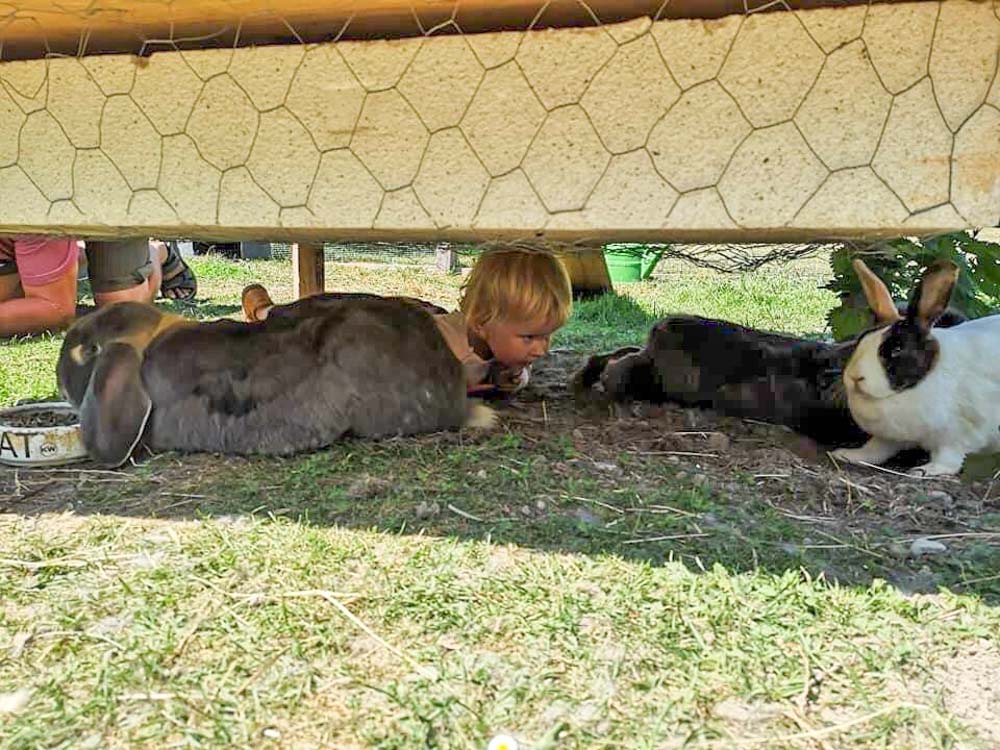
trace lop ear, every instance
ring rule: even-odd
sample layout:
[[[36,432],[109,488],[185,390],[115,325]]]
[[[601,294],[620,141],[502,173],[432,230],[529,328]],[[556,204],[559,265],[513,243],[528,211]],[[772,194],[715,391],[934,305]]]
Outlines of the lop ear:
[[[97,358],[80,410],[81,425],[84,444],[92,458],[101,463],[115,467],[119,466],[127,460],[142,436],[152,409],[152,402],[143,386],[141,378],[142,357],[132,346],[120,343],[112,343],[105,347]]]
[[[952,261],[941,259],[931,264],[924,273],[915,291],[906,315],[914,319],[924,332],[929,330],[946,309],[949,303],[960,273],[959,267]]]
[[[96,361],[85,352],[85,347],[68,334],[61,350],[57,366],[57,380],[60,391],[66,399],[79,409],[86,394]]]
[[[861,258],[855,258],[852,263],[854,269],[860,281],[865,298],[879,325],[889,325],[900,319],[901,316],[889,291],[884,283],[864,262]]]

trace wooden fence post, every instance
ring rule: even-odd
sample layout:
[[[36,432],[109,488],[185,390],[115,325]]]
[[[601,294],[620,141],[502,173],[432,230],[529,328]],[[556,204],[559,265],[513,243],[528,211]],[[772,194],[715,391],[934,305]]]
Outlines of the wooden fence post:
[[[294,291],[295,298],[299,299],[321,293],[325,290],[324,259],[324,250],[323,243],[294,243],[292,247],[292,251]]]

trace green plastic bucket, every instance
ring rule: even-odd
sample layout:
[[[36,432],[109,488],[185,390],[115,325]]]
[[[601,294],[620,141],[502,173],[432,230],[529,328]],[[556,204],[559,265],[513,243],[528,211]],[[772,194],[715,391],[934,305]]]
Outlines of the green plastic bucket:
[[[663,254],[663,250],[656,250],[643,246],[620,246],[608,245],[604,251],[605,260],[612,283],[628,283],[640,281],[649,277]]]

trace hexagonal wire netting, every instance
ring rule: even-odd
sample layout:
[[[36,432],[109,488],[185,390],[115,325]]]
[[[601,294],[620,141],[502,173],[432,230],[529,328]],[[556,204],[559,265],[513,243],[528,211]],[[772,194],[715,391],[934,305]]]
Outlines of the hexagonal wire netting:
[[[799,259],[826,254],[840,247],[842,243],[754,243],[748,244],[730,243],[726,244],[660,243],[636,244],[627,243],[618,247],[653,248],[662,251],[664,259],[675,259],[689,262],[696,266],[724,273],[743,273],[757,270],[769,264],[784,263]],[[471,264],[477,255],[489,248],[506,243],[488,243],[478,245],[443,243],[370,242],[366,243],[324,243],[324,259],[329,262],[378,263],[420,265],[433,265],[438,249],[449,249],[457,255],[461,265]],[[271,243],[271,258],[290,260],[293,245],[286,243]],[[542,243],[539,247],[566,247],[550,243]],[[507,243],[513,245],[537,246],[530,243]]]
[[[885,32],[865,3],[848,0],[730,0],[716,4],[715,15],[736,14],[699,57],[683,56],[684,44],[667,44],[655,22],[673,17],[684,4],[665,0],[638,1],[629,14],[647,23],[618,25],[611,3],[522,3],[521,31],[557,26],[606,27],[609,32],[580,49],[579,76],[551,63],[544,50],[545,35],[514,34],[512,49],[493,49],[476,38],[476,18],[457,2],[425,7],[414,4],[399,22],[401,37],[449,36],[457,42],[435,59],[449,74],[427,76],[438,69],[412,53],[388,83],[368,78],[378,70],[357,45],[330,49],[329,61],[354,92],[347,119],[294,87],[296,77],[314,75],[296,41],[311,54],[327,49],[314,43],[366,38],[364,14],[349,14],[321,29],[270,7],[241,15],[233,9],[193,34],[198,15],[186,26],[149,22],[168,6],[180,13],[185,3],[154,2],[128,10],[113,32],[92,33],[84,13],[38,0],[25,0],[0,13],[0,59],[39,56],[16,41],[19,28],[33,27],[43,55],[72,65],[47,72],[42,82],[0,76],[0,93],[17,123],[18,168],[49,204],[49,218],[103,212],[111,199],[96,201],[75,173],[118,173],[129,201],[122,224],[137,206],[154,211],[168,205],[189,225],[244,221],[224,199],[256,200],[292,223],[334,221],[331,226],[374,226],[393,201],[396,214],[435,225],[468,224],[507,207],[506,193],[544,207],[534,220],[549,227],[578,213],[597,225],[624,226],[636,218],[682,229],[690,216],[719,227],[790,226],[828,186],[855,179],[885,198],[885,221],[898,225],[903,217],[936,212],[936,226],[957,225],[961,205],[944,165],[937,186],[902,168],[893,144],[907,139],[868,137],[893,128],[890,104],[910,91],[878,54]],[[219,52],[278,41],[290,47],[286,87],[258,74],[248,53],[229,60],[176,58],[172,64],[185,70],[192,90],[178,92],[176,107],[154,93],[156,58],[136,63],[129,86],[115,78],[122,72],[102,65],[100,53],[173,51],[212,48]],[[822,242],[763,245],[671,244],[665,253],[719,271],[746,271],[832,249]],[[820,5],[859,5],[855,20],[834,32],[812,23],[808,14],[789,13],[782,60],[746,60],[761,29],[738,16]],[[505,120],[525,125],[518,147],[476,124],[476,92],[506,69],[532,106]],[[414,142],[398,144],[409,155],[403,171],[383,141],[365,142],[365,102],[376,108],[389,90],[421,133]],[[436,246],[420,243],[329,243],[326,256],[332,260],[429,262]],[[673,136],[685,129],[664,126],[673,113],[680,118],[700,104],[707,106],[717,147],[705,153],[719,165],[681,158],[690,144]],[[873,89],[848,113],[829,112],[812,94],[856,78],[834,74],[833,59],[863,68],[862,81]],[[788,142],[794,168],[774,169],[766,190],[749,190],[730,173],[744,173],[740,161],[770,155],[777,142]],[[313,183],[277,168],[235,137],[242,126],[246,139],[297,145]],[[131,127],[128,148],[101,136],[108,119],[140,122],[154,151],[173,169],[170,181],[147,172],[139,130]],[[549,140],[581,135],[594,149],[588,174],[564,173],[552,159],[562,146]],[[258,129],[231,116],[222,132],[207,126],[220,115],[198,105],[210,87],[224,101],[246,102]],[[957,125],[972,115],[965,103],[929,90],[932,117],[949,145],[954,137],[943,124]],[[44,15],[72,17],[86,30],[77,39],[50,41]],[[636,171],[656,185],[632,216],[627,178]],[[58,109],[69,100],[66,90],[93,89],[92,112],[75,107],[70,118]],[[935,41],[930,70],[919,81],[947,77],[946,50]],[[622,113],[621,97],[639,91],[655,107]],[[441,179],[466,180],[470,186],[459,196],[441,190]],[[832,117],[845,119],[833,140],[816,124]],[[656,87],[620,73],[656,69]],[[926,30],[937,41],[939,20],[928,2]],[[194,187],[200,175],[184,159],[202,166],[208,204]],[[788,137],[749,147],[776,128],[786,128]],[[454,154],[431,154],[455,148],[469,168],[453,173]],[[982,10],[985,25],[1000,23],[1000,11]],[[795,81],[771,75],[775,66],[796,73]],[[62,144],[66,158],[41,157]],[[339,192],[349,171],[355,191]],[[986,198],[980,192],[965,200],[972,208]],[[759,82],[782,79],[782,91]],[[841,60],[855,46],[866,54]],[[455,246],[463,258],[475,253],[466,246]],[[275,256],[287,255],[288,246],[274,245]],[[423,171],[440,156],[442,169]],[[712,69],[691,71],[699,59]]]
[[[945,23],[943,2],[916,3],[923,41],[908,50],[920,64],[896,66],[899,55],[885,55],[897,33],[890,5],[850,0],[728,0],[712,3],[641,0],[630,6],[598,0],[558,3],[527,0],[502,6],[505,35],[477,34],[498,20],[479,6],[457,2],[397,4],[392,31],[406,50],[389,61],[354,41],[388,33],[363,8],[330,6],[320,24],[293,5],[205,3],[219,12],[202,11],[192,2],[93,0],[86,9],[33,0],[0,8],[0,59],[48,56],[52,70],[11,66],[0,78],[0,163],[7,147],[24,191],[34,192],[54,223],[70,223],[78,213],[105,224],[150,223],[173,210],[186,225],[384,227],[502,227],[512,206],[517,206],[516,228],[584,229],[589,226],[683,229],[825,226],[879,225],[966,226],[963,216],[990,216],[989,196],[972,173],[979,144],[996,116],[979,92],[998,90],[994,32],[1000,21],[999,8],[979,5],[976,17]],[[922,109],[926,158],[908,158],[909,132],[893,113],[915,103]],[[572,66],[556,61],[543,28],[576,27]],[[976,62],[977,98],[953,84],[953,71]],[[664,20],[709,16],[717,33],[692,38],[686,25]],[[865,210],[838,224],[836,211],[851,194],[863,194]],[[988,31],[954,45],[952,37],[974,21]],[[496,108],[491,85],[510,92],[512,108]],[[772,55],[759,55],[761,35],[778,34]],[[135,65],[107,59],[109,52],[139,53]],[[264,72],[255,51],[277,42]],[[103,137],[110,126],[128,126],[129,139]],[[794,9],[818,6],[857,6],[819,13]],[[324,81],[336,91],[336,107],[321,95]],[[101,21],[113,5],[120,12],[112,26]],[[88,193],[88,174],[107,182]],[[950,153],[953,166],[929,156]],[[827,13],[844,11],[831,28]],[[568,144],[582,153],[565,160]],[[441,44],[421,45],[431,35]]]

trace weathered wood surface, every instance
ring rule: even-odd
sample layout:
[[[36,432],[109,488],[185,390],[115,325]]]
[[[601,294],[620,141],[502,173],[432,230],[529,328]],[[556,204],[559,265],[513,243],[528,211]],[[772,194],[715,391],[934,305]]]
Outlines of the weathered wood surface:
[[[718,18],[737,13],[869,4],[869,0],[681,0],[484,0],[280,0],[165,0],[136,2],[132,0],[10,0],[0,5],[0,59],[29,59],[52,54],[69,55],[126,52],[143,54],[166,49],[189,49],[350,39],[397,38],[423,35],[608,24],[645,16],[657,19],[688,18]]]
[[[324,247],[322,243],[295,243],[292,247],[293,278],[294,296],[298,299],[325,292],[325,278]]]

